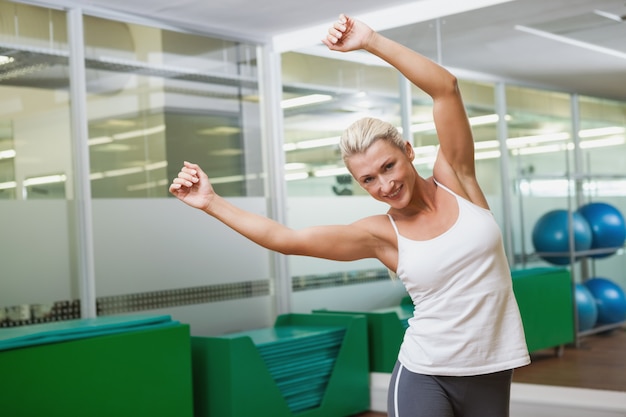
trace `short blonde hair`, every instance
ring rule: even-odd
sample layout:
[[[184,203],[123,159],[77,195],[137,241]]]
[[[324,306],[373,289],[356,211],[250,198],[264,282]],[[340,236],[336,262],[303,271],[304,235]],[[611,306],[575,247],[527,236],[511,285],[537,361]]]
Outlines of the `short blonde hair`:
[[[403,150],[406,142],[396,128],[396,127],[389,123],[376,118],[367,117],[356,121],[345,130],[340,139],[340,144],[341,154],[344,161],[353,154],[361,153],[368,149],[376,140],[386,140]]]

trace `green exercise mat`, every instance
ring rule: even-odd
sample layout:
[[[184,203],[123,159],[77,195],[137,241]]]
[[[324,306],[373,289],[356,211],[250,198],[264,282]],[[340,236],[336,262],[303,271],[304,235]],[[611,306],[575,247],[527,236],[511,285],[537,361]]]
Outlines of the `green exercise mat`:
[[[0,329],[0,351],[18,348],[66,341],[138,330],[180,325],[177,321],[172,321],[170,315],[152,316],[109,316],[87,319],[80,319],[54,322]]]

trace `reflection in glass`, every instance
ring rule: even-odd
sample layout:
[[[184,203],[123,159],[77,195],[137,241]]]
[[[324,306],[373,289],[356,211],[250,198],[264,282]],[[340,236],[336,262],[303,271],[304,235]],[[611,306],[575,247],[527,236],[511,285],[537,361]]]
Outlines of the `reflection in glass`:
[[[8,120],[0,120],[0,200],[12,199],[16,199],[15,160],[16,152],[13,137],[13,131],[12,122]]]
[[[0,294],[0,311],[9,313],[0,319],[0,326],[15,325],[31,319],[39,321],[50,317],[50,308],[56,301],[74,299],[77,279],[72,269],[74,260],[71,244],[73,230],[70,225],[72,213],[66,200],[72,199],[73,170],[70,125],[67,30],[65,12],[9,2],[0,1],[0,213],[0,248],[0,263],[2,267],[2,290]]]
[[[400,105],[398,95],[398,76],[396,70],[383,66],[367,66],[357,63],[296,53],[287,53],[282,55],[284,133],[285,139],[286,178],[289,196],[342,196],[365,193],[360,188],[347,180],[348,173],[342,160],[338,146],[340,135],[350,124],[363,117],[375,116],[400,126]]]
[[[186,159],[198,163],[206,169],[218,192],[225,196],[245,196],[260,192],[250,183],[262,179],[262,172],[257,172],[261,155],[243,146],[250,141],[259,141],[259,109],[254,47],[250,45],[86,16],[85,21],[88,92],[89,133],[92,194],[94,198],[119,198],[166,197],[167,187]],[[115,36],[102,35],[114,32]]]

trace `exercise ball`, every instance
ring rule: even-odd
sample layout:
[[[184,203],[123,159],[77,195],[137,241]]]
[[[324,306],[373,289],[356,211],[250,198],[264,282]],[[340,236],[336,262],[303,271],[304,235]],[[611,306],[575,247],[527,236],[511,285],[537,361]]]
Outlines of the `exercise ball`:
[[[609,279],[602,277],[593,277],[584,283],[594,298],[597,306],[598,314],[597,324],[611,324],[620,322],[626,320],[626,295],[621,287],[617,284]]]
[[[596,202],[581,206],[578,210],[587,221],[592,231],[592,242],[591,249],[595,249],[618,248],[623,246],[626,239],[626,223],[620,211],[615,207],[609,204],[600,202]],[[591,256],[599,258],[609,256],[615,253],[617,249],[608,253],[596,254]]]
[[[583,284],[576,284],[575,289],[575,296],[578,320],[578,330],[583,331],[591,329],[596,325],[598,317],[598,311],[596,301],[587,287]]]
[[[562,209],[557,209],[548,212],[541,216],[534,225],[532,232],[532,242],[536,252],[542,253],[547,253],[570,252],[570,246],[569,238],[570,234],[570,211]],[[574,249],[577,251],[582,251],[590,249],[592,241],[592,235],[590,226],[583,216],[577,212],[571,212],[573,223]],[[546,261],[558,265],[564,265],[570,262],[569,256],[546,256],[540,255]]]

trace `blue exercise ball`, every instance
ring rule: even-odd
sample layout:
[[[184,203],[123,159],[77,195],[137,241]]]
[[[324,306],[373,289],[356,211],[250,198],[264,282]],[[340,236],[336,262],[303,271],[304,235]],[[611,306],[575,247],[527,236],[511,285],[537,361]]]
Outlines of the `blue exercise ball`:
[[[616,250],[606,253],[592,255],[593,257],[600,258],[609,256],[615,253],[618,248],[623,246],[626,240],[626,223],[622,214],[617,208],[609,204],[600,202],[595,202],[581,206],[578,210],[587,221],[592,231],[592,242],[591,249],[599,249],[616,248]]]
[[[598,314],[597,324],[613,324],[626,320],[626,295],[623,290],[618,284],[607,278],[601,277],[593,277],[584,283],[594,298],[597,306]]]
[[[591,329],[596,325],[598,318],[598,310],[596,301],[589,289],[583,284],[576,284],[575,289],[575,297],[577,310],[578,324],[578,330],[583,331]]]
[[[534,225],[532,233],[532,242],[536,252],[543,253],[556,253],[560,252],[564,253],[570,251],[570,244],[569,240],[570,232],[570,211],[562,209],[557,209],[548,212],[541,216]],[[590,249],[592,241],[592,235],[590,226],[583,216],[577,212],[571,212],[573,224],[574,247],[575,251],[582,251]],[[569,256],[550,256],[539,255],[547,262],[558,265],[564,265],[570,262]]]

